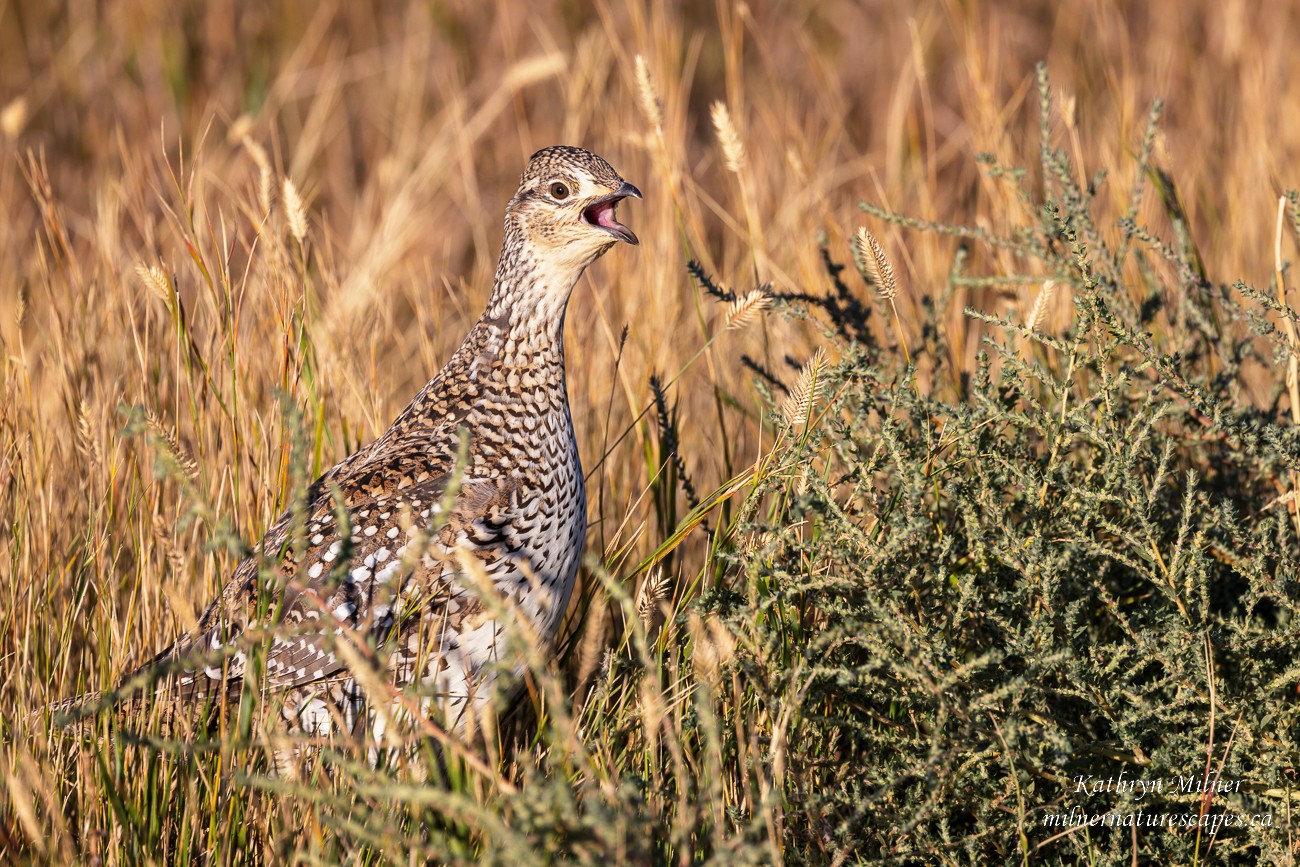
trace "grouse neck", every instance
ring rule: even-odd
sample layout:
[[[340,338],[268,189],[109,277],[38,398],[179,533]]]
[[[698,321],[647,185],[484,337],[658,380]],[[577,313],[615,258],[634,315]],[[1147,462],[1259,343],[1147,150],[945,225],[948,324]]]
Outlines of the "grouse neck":
[[[539,371],[553,367],[560,378],[564,376],[564,313],[562,309],[554,319],[522,314],[509,310],[493,311],[490,307],[474,326],[461,349],[480,361],[473,369],[480,369],[483,361],[490,359],[493,364],[507,368],[518,368]]]
[[[505,338],[519,345],[542,349],[549,344],[562,349],[564,321],[568,301],[574,286],[589,262],[573,263],[554,251],[547,251],[545,256],[523,237],[516,227],[508,226],[494,281],[493,289],[480,323],[501,330]]]

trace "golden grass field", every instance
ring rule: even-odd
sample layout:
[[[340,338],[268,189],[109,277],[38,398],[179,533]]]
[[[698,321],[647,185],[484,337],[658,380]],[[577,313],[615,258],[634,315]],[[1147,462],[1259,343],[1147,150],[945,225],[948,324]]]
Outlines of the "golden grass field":
[[[881,240],[899,275],[898,320],[873,320],[913,341],[924,298],[940,306],[942,341],[959,368],[973,365],[980,329],[964,306],[1024,319],[1041,286],[944,289],[958,241],[874,223],[856,205],[862,199],[917,218],[1004,231],[1025,221],[1027,204],[976,163],[984,151],[1004,165],[1036,166],[1038,127],[1034,64],[1046,61],[1058,107],[1052,136],[1087,176],[1106,171],[1101,198],[1126,202],[1151,101],[1166,100],[1154,161],[1177,179],[1192,238],[1212,279],[1270,285],[1279,193],[1299,184],[1300,17],[1289,3],[954,2],[620,3],[483,4],[55,2],[0,3],[0,777],[0,858],[169,864],[168,849],[131,848],[90,747],[27,716],[53,700],[111,684],[189,627],[234,566],[218,530],[222,521],[252,540],[284,509],[290,492],[286,401],[300,410],[319,470],[376,436],[450,355],[487,300],[503,211],[529,153],[551,143],[579,144],[600,153],[646,194],[621,212],[643,243],[611,251],[578,284],[567,315],[569,390],[590,492],[589,552],[637,592],[633,567],[662,545],[689,507],[681,491],[650,484],[672,468],[652,409],[651,375],[661,376],[679,416],[681,457],[696,491],[707,493],[756,462],[773,443],[744,353],[787,378],[823,343],[819,326],[770,314],[728,330],[727,311],[689,277],[690,259],[731,290],[825,291],[820,234],[836,259],[850,262],[850,237],[864,223]],[[223,848],[234,813],[196,819],[187,839],[219,861],[278,860],[273,829],[297,822],[270,808],[246,817],[249,840]],[[693,532],[672,559],[663,616],[675,616],[678,594],[701,569],[709,540]],[[218,801],[190,777],[171,803],[194,812]],[[1042,321],[1049,334],[1071,321],[1070,294],[1057,292]],[[1248,386],[1262,402],[1280,375],[1263,369]],[[1149,198],[1139,221],[1168,232],[1163,210]],[[180,457],[179,473],[157,474],[160,446]],[[1014,265],[977,248],[971,256],[994,273]]]

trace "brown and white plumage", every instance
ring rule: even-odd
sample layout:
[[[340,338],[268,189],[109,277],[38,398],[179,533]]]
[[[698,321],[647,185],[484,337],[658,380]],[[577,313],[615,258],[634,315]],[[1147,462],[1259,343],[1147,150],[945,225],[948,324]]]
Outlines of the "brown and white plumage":
[[[382,436],[329,470],[312,484],[303,510],[288,512],[273,525],[203,614],[196,631],[162,652],[142,670],[169,671],[158,685],[178,701],[199,701],[217,691],[239,688],[254,636],[273,630],[259,685],[284,694],[283,715],[295,727],[318,734],[367,724],[366,699],[337,648],[344,635],[371,637],[386,651],[391,682],[400,688],[418,682],[444,706],[455,726],[489,697],[488,674],[504,650],[503,610],[525,616],[543,642],[555,638],[576,576],[586,528],[586,495],[566,393],[563,336],[565,310],[571,290],[584,269],[620,239],[636,245],[638,239],[613,217],[619,200],[641,194],[599,157],[580,148],[552,147],[533,154],[506,212],[503,247],[487,309],[445,367],[422,389]],[[459,564],[467,554],[477,563],[507,607],[489,606]]]

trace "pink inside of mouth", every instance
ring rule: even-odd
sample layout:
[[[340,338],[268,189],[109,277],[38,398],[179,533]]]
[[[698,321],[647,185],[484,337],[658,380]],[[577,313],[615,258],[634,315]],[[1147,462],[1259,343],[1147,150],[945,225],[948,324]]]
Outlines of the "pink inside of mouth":
[[[597,225],[612,229],[620,227],[615,218],[615,209],[616,201],[609,201],[596,204],[587,209],[586,213],[588,220]]]

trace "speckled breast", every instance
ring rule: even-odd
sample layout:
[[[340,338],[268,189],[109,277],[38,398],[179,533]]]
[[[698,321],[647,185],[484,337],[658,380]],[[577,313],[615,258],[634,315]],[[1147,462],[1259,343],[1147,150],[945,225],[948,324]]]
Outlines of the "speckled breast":
[[[523,664],[510,665],[511,624],[524,614],[538,643],[549,646],[560,629],[579,568],[586,529],[585,485],[567,405],[538,418],[532,429],[506,432],[497,455],[501,478],[488,484],[492,503],[475,520],[432,542],[420,565],[402,580],[391,605],[383,605],[370,622],[380,625],[394,614],[404,624],[388,636],[390,683],[413,693],[424,712],[439,708],[449,728],[468,729],[493,696],[499,675],[518,676]],[[340,719],[352,735],[368,734],[374,748],[394,745],[393,719],[405,714],[398,706],[377,709],[351,676],[302,686],[286,697],[285,716],[298,729],[321,736],[335,730]],[[389,579],[384,570],[368,573],[363,567],[353,573],[365,585]],[[406,533],[389,538],[396,549],[393,564],[405,554]],[[487,601],[480,582],[489,580],[498,602]],[[484,484],[470,479],[459,496],[476,496],[473,486]],[[359,586],[362,595],[377,599],[383,589]],[[477,580],[452,564],[460,562],[479,574]],[[422,613],[412,620],[399,614],[415,607]],[[359,545],[368,541],[363,528],[356,537]],[[514,640],[527,639],[527,631],[516,631]]]
[[[493,611],[491,605],[453,625],[432,606],[424,641],[443,624],[420,678],[422,687],[431,687],[451,726],[464,729],[467,714],[479,711],[489,701],[502,663],[510,660],[508,622],[524,614],[540,644],[550,645],[560,628],[577,575],[586,531],[585,486],[569,412],[566,408],[542,418],[534,429],[522,432],[524,441],[506,447],[527,462],[513,470],[520,475],[506,503],[489,511],[462,530],[454,544],[478,553],[484,572],[506,607]],[[451,578],[449,590],[454,596],[479,598],[463,574]],[[512,675],[521,674],[522,664],[510,666]]]

